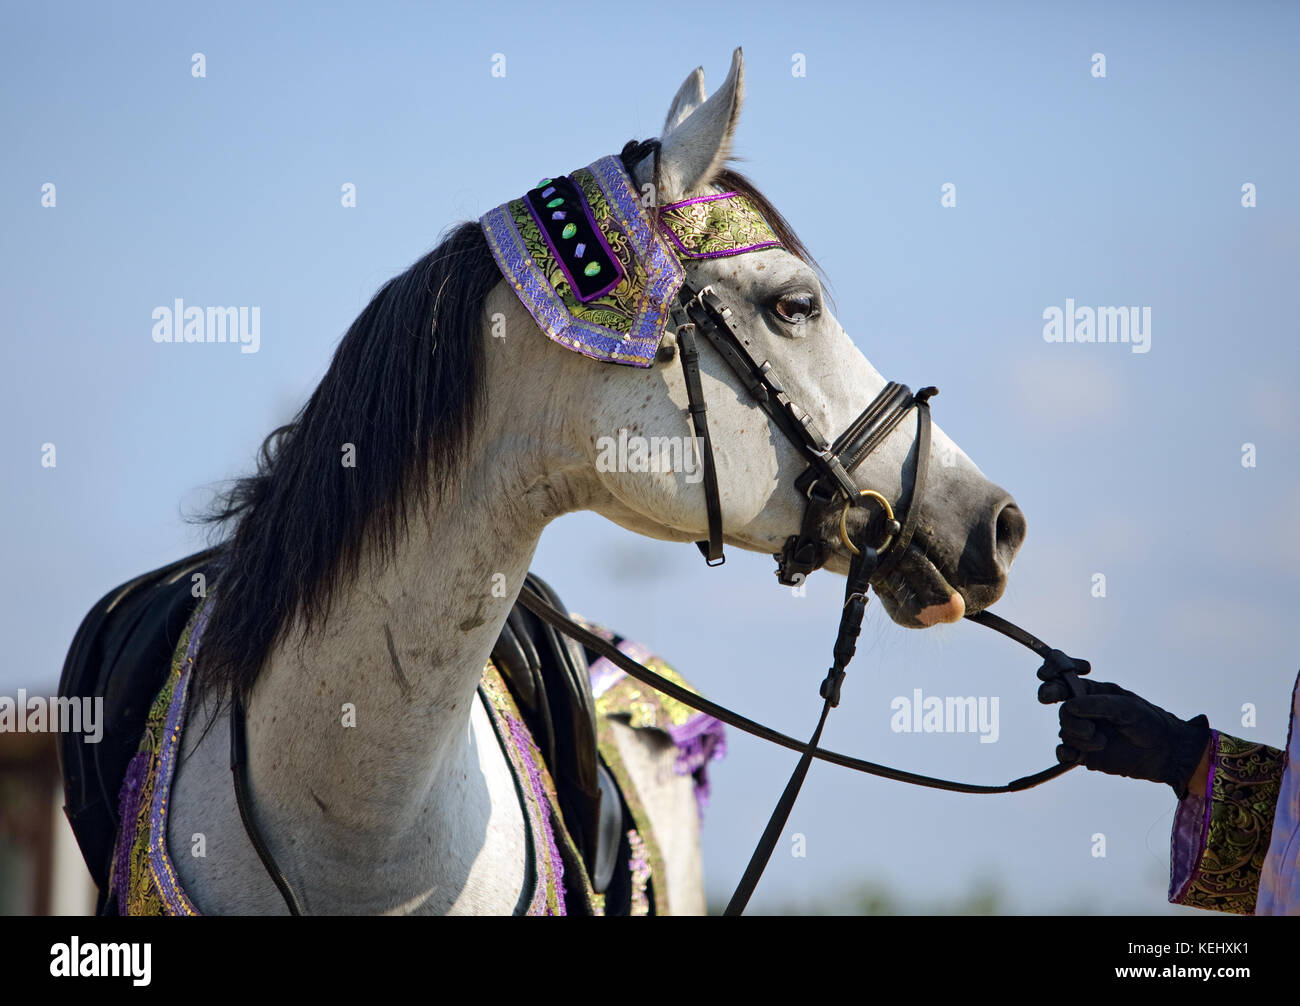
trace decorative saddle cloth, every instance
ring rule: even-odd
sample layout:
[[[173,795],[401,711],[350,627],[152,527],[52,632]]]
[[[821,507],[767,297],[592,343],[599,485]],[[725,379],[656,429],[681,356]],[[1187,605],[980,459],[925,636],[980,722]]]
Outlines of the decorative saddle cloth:
[[[544,179],[524,195],[491,210],[479,220],[499,269],[547,337],[575,351],[601,361],[648,367],[654,362],[672,304],[684,280],[683,260],[723,257],[781,246],[773,229],[745,196],[735,192],[716,193],[669,204],[652,216],[617,156],[606,156],[568,176]]]
[[[206,604],[195,613],[176,648],[169,673],[150,710],[140,747],[128,766],[120,795],[120,825],[109,881],[120,915],[200,915],[200,911],[184,892],[167,845],[168,802],[179,753],[194,665],[210,605]],[[726,752],[721,723],[644,687],[602,657],[589,665],[597,712],[597,737],[600,760],[615,778],[629,827],[619,843],[627,889],[614,909],[636,915],[668,913],[659,844],[614,741],[612,722],[618,719],[637,729],[660,730],[677,744],[676,771],[694,776],[696,799],[701,812],[708,796],[707,763]],[[515,915],[605,914],[607,895],[595,893],[575,844],[566,831],[553,778],[504,678],[490,660],[484,669],[479,694],[513,773],[527,824],[528,876]],[[648,662],[659,672],[685,685],[677,673],[638,646],[591,625],[635,659]]]

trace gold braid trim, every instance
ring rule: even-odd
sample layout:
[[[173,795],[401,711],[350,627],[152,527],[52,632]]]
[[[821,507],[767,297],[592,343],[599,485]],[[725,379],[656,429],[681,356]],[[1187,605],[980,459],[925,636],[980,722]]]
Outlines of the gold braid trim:
[[[1254,913],[1261,871],[1268,851],[1286,756],[1285,752],[1266,745],[1245,741],[1220,732],[1212,768],[1211,803],[1204,849],[1190,884],[1175,903],[1222,912],[1250,915]]]

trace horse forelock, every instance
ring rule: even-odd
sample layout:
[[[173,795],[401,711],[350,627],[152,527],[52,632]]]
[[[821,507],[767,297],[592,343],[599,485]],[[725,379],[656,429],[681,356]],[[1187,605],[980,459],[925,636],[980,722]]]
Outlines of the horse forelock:
[[[764,217],[786,249],[802,261],[820,273],[817,263],[803,242],[783,215],[763,192],[747,176],[727,165],[712,179],[712,184],[721,192],[737,192],[745,196]],[[636,166],[647,157],[653,156],[657,159],[660,141],[656,139],[640,140],[629,140],[620,154],[625,169],[630,176],[635,176]],[[658,190],[658,168],[657,162],[654,169],[655,189]]]

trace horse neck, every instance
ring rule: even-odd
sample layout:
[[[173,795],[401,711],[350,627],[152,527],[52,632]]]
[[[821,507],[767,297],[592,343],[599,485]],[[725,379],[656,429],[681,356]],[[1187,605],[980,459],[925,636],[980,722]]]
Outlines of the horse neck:
[[[394,556],[363,555],[359,574],[340,589],[325,623],[304,639],[296,627],[271,654],[253,691],[248,712],[250,767],[254,789],[266,791],[265,805],[281,808],[286,824],[320,820],[322,805],[330,807],[327,818],[347,840],[399,840],[421,826],[417,820],[436,804],[454,816],[454,799],[444,798],[474,766],[468,721],[482,671],[526,574],[543,527],[557,515],[585,506],[591,491],[586,470],[563,440],[564,420],[543,364],[518,358],[538,351],[536,343],[520,337],[511,349],[488,346],[486,400],[457,478],[423,510],[416,505]]]

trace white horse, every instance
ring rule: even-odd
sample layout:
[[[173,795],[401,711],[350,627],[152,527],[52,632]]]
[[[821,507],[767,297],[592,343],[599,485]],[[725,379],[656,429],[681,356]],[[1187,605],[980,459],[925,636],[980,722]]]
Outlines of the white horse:
[[[496,269],[477,224],[469,224],[379,292],[345,337],[326,377],[256,476],[244,481],[228,514],[237,522],[228,544],[234,567],[217,588],[210,645],[245,668],[206,685],[190,706],[182,760],[171,791],[168,842],[181,883],[204,913],[283,913],[285,909],[236,812],[220,684],[247,686],[250,788],[256,819],[281,869],[310,913],[439,914],[512,912],[525,880],[525,826],[510,769],[476,695],[480,676],[547,524],[562,514],[588,509],[651,539],[685,543],[706,537],[705,490],[679,472],[612,472],[597,464],[597,439],[620,431],[690,437],[682,371],[666,361],[645,369],[596,363],[547,340]],[[842,430],[886,384],[823,304],[820,285],[796,238],[788,234],[783,247],[685,264],[692,286],[712,285],[733,307],[733,324],[776,362],[789,390],[826,432]],[[924,509],[913,544],[894,575],[874,585],[893,621],[912,628],[953,621],[998,599],[1025,529],[1019,510],[938,428]],[[701,353],[728,545],[771,555],[799,526],[805,502],[792,483],[807,463],[751,400],[722,360],[707,347]],[[701,69],[691,73],[668,109],[659,155],[661,204],[748,184],[726,167],[745,89],[739,49],[723,86],[706,100]],[[692,782],[663,768],[674,752],[661,734],[617,723],[617,739],[662,844],[668,907],[674,912],[701,913],[705,908]],[[860,485],[898,499],[914,459],[912,426],[905,422],[853,475]],[[638,185],[653,181],[653,158],[626,165]],[[340,729],[340,708],[356,709],[355,727]],[[188,855],[193,836],[202,833],[207,855]],[[849,556],[841,552],[826,567],[844,574]],[[349,448],[355,452],[353,475],[338,462]],[[503,317],[506,338],[491,337]]]

